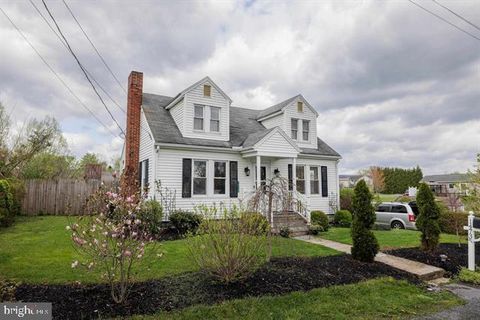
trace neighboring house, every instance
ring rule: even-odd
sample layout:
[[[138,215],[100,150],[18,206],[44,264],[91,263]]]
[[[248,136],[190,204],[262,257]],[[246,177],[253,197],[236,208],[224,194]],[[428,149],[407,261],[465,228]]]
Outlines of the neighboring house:
[[[373,187],[373,182],[371,178],[367,175],[339,175],[339,182],[340,188],[353,188],[360,180],[364,180],[369,187]]]
[[[428,184],[433,192],[438,196],[443,197],[448,196],[448,194],[457,193],[464,194],[466,191],[470,180],[468,174],[454,173],[452,174],[432,175],[424,176],[421,182]]]
[[[176,209],[191,210],[197,205],[203,204],[210,205],[222,203],[227,206],[238,203],[253,195],[256,189],[275,175],[279,175],[288,179],[290,189],[304,201],[308,209],[304,218],[308,222],[310,210],[321,210],[328,213],[334,213],[331,207],[332,202],[338,203],[338,163],[341,158],[337,152],[317,137],[317,112],[300,94],[261,111],[231,105],[233,100],[207,76],[173,97],[142,92],[144,74],[133,71],[129,77],[125,166],[139,166],[139,175],[142,187],[149,186],[149,197],[160,199],[154,181],[160,181],[162,186],[176,192]]]

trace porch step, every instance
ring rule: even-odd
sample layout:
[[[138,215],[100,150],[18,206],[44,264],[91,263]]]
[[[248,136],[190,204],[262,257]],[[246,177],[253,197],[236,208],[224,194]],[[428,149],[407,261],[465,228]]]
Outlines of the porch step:
[[[272,232],[277,235],[283,227],[288,227],[290,231],[290,236],[299,236],[308,234],[309,228],[304,218],[297,213],[292,211],[287,213],[277,214],[273,214],[273,221]]]

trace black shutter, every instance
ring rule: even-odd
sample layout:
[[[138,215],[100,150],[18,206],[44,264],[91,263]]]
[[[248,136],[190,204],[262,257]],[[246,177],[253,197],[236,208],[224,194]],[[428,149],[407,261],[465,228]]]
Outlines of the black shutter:
[[[288,164],[288,190],[291,191],[293,190],[293,166],[292,164]]]
[[[141,187],[142,181],[142,162],[139,162],[138,177],[138,186]]]
[[[192,171],[192,159],[183,159],[183,163],[182,184],[182,198],[189,198],[191,197]]]
[[[233,198],[237,198],[238,196],[238,189],[239,185],[238,180],[238,163],[235,161],[231,161],[230,164],[230,197]]]
[[[145,174],[144,183],[144,187],[148,187],[149,185],[149,159],[145,159],[147,160],[144,160],[145,164]]]
[[[328,184],[327,171],[327,167],[325,166],[321,166],[321,181],[322,193],[322,197],[328,197]]]

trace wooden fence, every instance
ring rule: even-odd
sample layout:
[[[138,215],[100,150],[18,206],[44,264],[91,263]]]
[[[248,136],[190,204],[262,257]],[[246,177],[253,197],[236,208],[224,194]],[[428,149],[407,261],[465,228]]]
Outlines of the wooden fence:
[[[55,215],[80,215],[84,213],[83,211],[86,200],[89,196],[98,190],[101,184],[101,180],[86,180],[64,179],[56,180],[29,180],[25,181],[25,196],[22,205],[22,213],[26,215],[38,215],[42,214]]]

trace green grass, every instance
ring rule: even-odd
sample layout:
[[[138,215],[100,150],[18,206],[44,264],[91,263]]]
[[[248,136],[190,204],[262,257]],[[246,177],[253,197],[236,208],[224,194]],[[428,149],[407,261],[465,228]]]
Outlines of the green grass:
[[[75,220],[75,218],[52,216],[45,216],[41,217],[19,217],[12,227],[5,229],[0,229],[0,275],[9,279],[33,283],[64,283],[78,281],[89,283],[101,281],[98,271],[88,272],[82,269],[71,269],[71,263],[78,258],[70,238],[70,232],[65,229],[66,225]],[[157,258],[155,254],[148,254],[139,267],[138,280],[143,280],[163,277],[163,276],[198,270],[197,266],[193,263],[185,240],[164,241],[154,249],[163,253],[163,258]],[[272,238],[272,256],[322,256],[338,254],[337,251],[313,244],[306,243],[298,240],[282,238]]]
[[[435,312],[461,304],[461,300],[451,293],[446,291],[435,293],[427,291],[423,288],[401,281],[390,278],[382,278],[367,281],[356,284],[317,289],[306,292],[296,292],[281,296],[268,296],[227,301],[221,304],[212,306],[201,305],[170,313],[163,312],[150,316],[138,316],[133,319],[240,319],[244,320],[253,319],[367,319],[411,317]]]
[[[412,247],[417,247],[420,243],[420,232],[412,230],[403,230],[393,229],[391,230],[373,230],[373,231],[379,242],[381,249],[385,250],[393,248]],[[330,228],[329,231],[320,234],[319,237],[330,240],[346,244],[352,244],[352,241],[350,233],[350,228]],[[446,234],[441,234],[440,242],[447,243],[458,243],[458,239],[456,235]],[[462,243],[466,243],[466,236],[461,236]]]
[[[472,283],[476,285],[480,285],[480,271],[472,271],[466,268],[462,268],[460,271],[460,273],[458,275],[458,280],[468,283]]]

